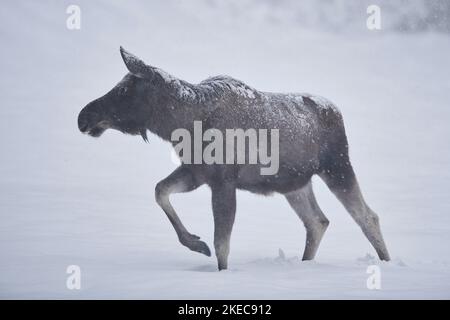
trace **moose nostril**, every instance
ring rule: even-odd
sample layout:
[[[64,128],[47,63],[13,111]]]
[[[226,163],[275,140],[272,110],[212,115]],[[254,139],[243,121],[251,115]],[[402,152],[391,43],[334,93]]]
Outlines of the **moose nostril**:
[[[81,132],[85,132],[87,129],[87,121],[81,117],[81,114],[78,118],[78,127]]]
[[[83,133],[87,131],[89,124],[89,115],[87,112],[81,111],[78,118],[78,124],[79,130]]]
[[[96,102],[98,99],[96,100],[91,102],[84,107],[80,112],[78,116],[78,126],[79,130],[83,133],[90,131],[98,124],[100,120],[100,115],[99,110],[100,104]]]
[[[87,123],[83,124],[79,124],[79,129],[82,133],[86,132],[88,127]]]

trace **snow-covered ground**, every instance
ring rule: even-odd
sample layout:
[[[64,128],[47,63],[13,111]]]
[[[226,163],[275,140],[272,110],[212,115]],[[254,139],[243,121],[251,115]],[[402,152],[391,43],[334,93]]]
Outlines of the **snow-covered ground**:
[[[314,298],[450,298],[450,153],[449,148],[450,126],[450,36],[444,33],[399,33],[394,30],[369,31],[361,27],[340,32],[322,29],[319,17],[309,28],[291,20],[282,24],[276,19],[253,19],[271,13],[279,18],[295,3],[287,0],[286,11],[263,9],[250,0],[225,8],[203,1],[126,2],[98,1],[24,1],[3,2],[0,13],[1,57],[0,96],[0,298],[246,298],[291,299]],[[78,133],[77,114],[85,104],[103,94],[119,81],[126,71],[119,54],[119,44],[149,62],[187,81],[198,82],[211,75],[229,74],[260,90],[309,92],[325,96],[337,103],[344,114],[353,163],[367,201],[380,217],[385,238],[393,260],[382,264],[357,226],[319,179],[313,182],[321,206],[331,223],[314,262],[299,262],[304,244],[305,232],[301,223],[282,196],[263,197],[244,192],[238,192],[238,210],[232,241],[229,270],[217,273],[215,259],[192,252],[180,245],[169,222],[154,200],[154,185],[174,169],[168,144],[153,136],[147,145],[140,138],[109,131],[97,140]],[[193,193],[173,196],[174,205],[190,231],[201,236],[212,248],[213,225],[208,188],[203,187]],[[78,3],[82,11],[82,29],[77,31],[66,30],[66,6]],[[378,264],[381,270],[381,290],[367,290],[367,266]],[[81,290],[67,290],[67,265],[78,265],[81,269]],[[366,13],[362,12],[352,24],[365,26]],[[307,1],[310,11],[315,8],[311,1]],[[279,257],[280,247],[286,257]]]

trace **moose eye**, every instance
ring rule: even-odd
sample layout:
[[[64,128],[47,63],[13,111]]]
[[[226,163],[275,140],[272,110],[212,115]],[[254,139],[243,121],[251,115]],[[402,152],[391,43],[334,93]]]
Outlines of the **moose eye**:
[[[127,88],[126,87],[123,87],[119,88],[118,94],[121,95],[125,95],[127,91]]]

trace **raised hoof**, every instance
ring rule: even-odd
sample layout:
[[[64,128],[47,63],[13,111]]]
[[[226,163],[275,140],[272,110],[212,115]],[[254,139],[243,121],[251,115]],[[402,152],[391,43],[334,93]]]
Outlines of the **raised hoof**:
[[[201,253],[207,256],[211,256],[211,252],[208,246],[205,242],[201,241],[199,237],[195,235],[189,234],[189,235],[180,239],[180,242],[185,246],[189,248],[190,250]]]

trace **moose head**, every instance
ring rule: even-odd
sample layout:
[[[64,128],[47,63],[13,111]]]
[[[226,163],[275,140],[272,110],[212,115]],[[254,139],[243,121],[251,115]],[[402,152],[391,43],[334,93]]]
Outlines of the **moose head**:
[[[108,129],[115,129],[127,134],[136,135],[141,135],[146,142],[147,140],[146,130],[154,126],[157,121],[158,116],[167,112],[168,97],[173,86],[169,85],[172,81],[181,84],[179,80],[173,78],[160,69],[148,65],[138,58],[121,47],[120,52],[123,60],[129,72],[116,86],[103,96],[91,102],[84,107],[79,114],[78,119],[78,126],[80,131],[94,137],[99,137]]]

